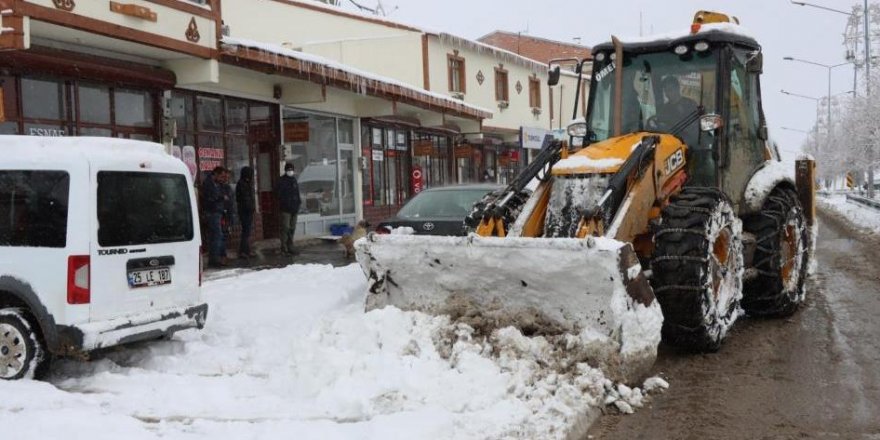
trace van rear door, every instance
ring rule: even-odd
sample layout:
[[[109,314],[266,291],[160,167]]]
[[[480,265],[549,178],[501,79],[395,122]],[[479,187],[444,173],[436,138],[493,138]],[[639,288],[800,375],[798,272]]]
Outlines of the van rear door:
[[[97,227],[93,231],[91,259],[91,320],[103,320],[173,307],[195,305],[199,300],[199,238],[195,218],[193,190],[188,176],[182,173],[138,170],[93,170],[93,179],[96,196]]]

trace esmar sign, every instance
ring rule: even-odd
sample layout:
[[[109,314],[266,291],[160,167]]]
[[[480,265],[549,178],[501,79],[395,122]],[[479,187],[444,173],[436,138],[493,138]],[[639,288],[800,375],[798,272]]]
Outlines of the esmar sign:
[[[61,128],[46,128],[32,127],[28,129],[28,135],[33,136],[63,137],[67,135],[65,129]]]
[[[417,165],[413,165],[411,173],[411,180],[412,192],[414,195],[420,193],[424,188],[424,176],[422,168]]]

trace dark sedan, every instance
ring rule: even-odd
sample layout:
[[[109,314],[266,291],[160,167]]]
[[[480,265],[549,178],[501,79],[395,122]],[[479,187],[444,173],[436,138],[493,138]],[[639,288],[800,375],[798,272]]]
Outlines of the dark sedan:
[[[426,235],[465,235],[464,222],[465,217],[470,213],[474,204],[487,194],[504,187],[494,184],[472,184],[436,188],[425,190],[413,198],[402,207],[395,217],[386,220],[377,225],[376,231],[380,233],[389,233],[393,228],[409,227],[413,229],[415,234]]]

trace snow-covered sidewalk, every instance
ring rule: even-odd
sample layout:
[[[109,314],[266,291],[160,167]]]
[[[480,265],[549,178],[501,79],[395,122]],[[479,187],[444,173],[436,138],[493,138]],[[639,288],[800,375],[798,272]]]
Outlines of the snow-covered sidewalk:
[[[825,209],[830,210],[841,215],[854,225],[859,228],[875,234],[880,234],[880,211],[861,205],[847,201],[846,196],[842,194],[835,194],[831,195],[823,196],[818,197],[819,206]]]
[[[93,362],[63,361],[56,364],[48,382],[0,382],[0,423],[4,438],[30,439],[81,438],[100,440],[172,438],[177,439],[437,439],[564,438],[572,432],[583,432],[601,405],[624,395],[617,405],[624,410],[642,401],[642,391],[612,385],[599,370],[566,359],[564,350],[541,337],[527,338],[512,328],[499,330],[488,338],[475,338],[469,326],[449,324],[449,319],[389,308],[363,313],[366,280],[358,265],[337,268],[321,265],[297,265],[205,283],[204,290],[211,307],[205,330],[181,332],[172,341],[159,341],[121,350]]]

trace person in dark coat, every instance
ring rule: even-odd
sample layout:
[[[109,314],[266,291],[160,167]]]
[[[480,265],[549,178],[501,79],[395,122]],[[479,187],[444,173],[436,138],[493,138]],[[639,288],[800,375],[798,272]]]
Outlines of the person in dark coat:
[[[276,186],[276,194],[278,199],[281,215],[281,252],[287,255],[294,255],[298,253],[294,248],[293,242],[295,233],[297,219],[297,215],[301,205],[301,199],[297,180],[295,176],[294,167],[292,163],[285,164],[285,174],[281,176]]]
[[[223,221],[229,202],[229,196],[224,188],[225,168],[218,165],[203,181],[201,192],[202,200],[202,210],[205,217],[208,231],[209,266],[226,266],[226,241],[223,229]]]
[[[239,249],[239,259],[246,259],[253,256],[251,248],[251,235],[253,230],[255,209],[256,204],[253,181],[253,168],[246,166],[240,170],[240,177],[235,189],[236,193],[236,201],[238,213],[238,217],[241,227],[241,237]]]

